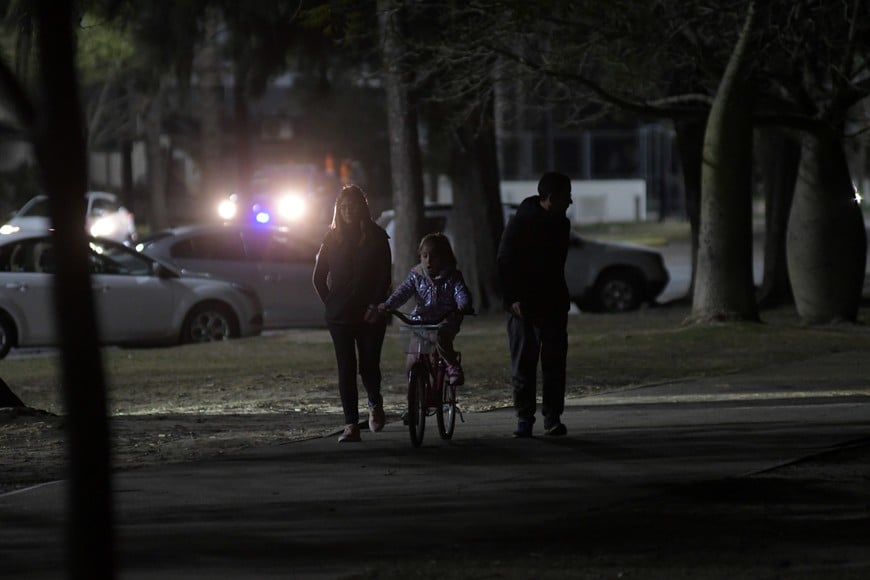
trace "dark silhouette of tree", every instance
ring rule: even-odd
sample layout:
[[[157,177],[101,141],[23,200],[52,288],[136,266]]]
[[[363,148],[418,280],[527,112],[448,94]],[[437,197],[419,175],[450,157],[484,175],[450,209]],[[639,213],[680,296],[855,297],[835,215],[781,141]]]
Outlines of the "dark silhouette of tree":
[[[0,379],[0,408],[26,407],[26,406],[2,379]]]
[[[390,139],[393,208],[396,212],[395,275],[401,278],[417,260],[416,245],[424,233],[421,229],[423,209],[423,164],[432,181],[440,174],[447,174],[451,180],[455,210],[452,217],[455,250],[480,308],[495,304],[495,250],[503,226],[499,187],[499,173],[496,149],[494,107],[495,79],[488,77],[478,83],[481,71],[486,72],[486,63],[459,67],[454,60],[440,57],[439,50],[454,52],[459,45],[472,54],[475,48],[466,42],[473,34],[475,23],[487,25],[485,17],[457,26],[463,15],[475,12],[463,3],[433,3],[413,1],[381,1],[377,2],[338,2],[343,17],[335,28],[345,53],[342,58],[359,59],[375,69],[383,81]],[[378,63],[369,58],[373,45],[377,47]],[[418,133],[421,126],[425,132],[423,140]]]
[[[146,151],[148,210],[145,218],[152,231],[169,226],[169,210],[167,192],[170,188],[170,161],[175,144],[170,140],[168,146],[162,140],[171,134],[164,130],[168,119],[180,110],[188,91],[196,48],[202,37],[208,0],[188,0],[184,2],[150,2],[146,0],[113,0],[108,2],[94,2],[86,5],[100,20],[100,26],[121,29],[133,47],[133,54],[121,72],[122,76],[118,81],[121,101],[116,107],[117,112],[112,121],[123,120],[116,130],[125,150],[129,155],[131,141],[139,138],[144,142]],[[89,87],[91,91],[101,91],[100,83],[96,82]],[[129,183],[131,176],[126,174],[125,178]],[[126,161],[129,170],[129,157]]]
[[[752,252],[751,176],[752,172],[752,118],[755,87],[748,71],[752,50],[752,40],[759,22],[753,4],[749,4],[745,24],[716,94],[705,131],[704,154],[702,169],[701,212],[698,253],[691,318],[696,321],[759,320],[753,289]]]
[[[760,309],[774,308],[793,301],[786,260],[786,241],[787,227],[797,176],[798,165],[800,158],[800,145],[795,139],[776,127],[766,127],[756,130],[755,148],[758,171],[760,175],[759,186],[763,191],[763,196],[766,201],[765,208],[764,266],[761,286],[758,290],[758,303]]]
[[[378,24],[384,68],[383,72],[390,148],[393,205],[395,213],[394,248],[394,278],[401,280],[417,261],[416,248],[423,233],[421,226],[423,214],[423,183],[418,131],[418,118],[416,106],[411,90],[411,72],[405,65],[403,8],[412,3],[399,0],[377,0]]]
[[[70,574],[74,578],[104,579],[114,577],[113,526],[106,388],[98,340],[88,264],[88,247],[85,240],[84,195],[87,185],[87,170],[81,102],[75,69],[72,1],[40,0],[37,4],[39,33],[41,97],[35,141],[37,157],[50,198],[50,214],[55,227],[53,235],[57,258],[57,271],[55,283],[55,306],[58,316],[67,424],[70,474],[69,517],[67,534]]]
[[[789,218],[786,249],[789,275],[798,314],[805,323],[827,323],[837,321],[855,321],[861,301],[867,249],[867,242],[863,216],[856,200],[845,149],[851,108],[870,94],[870,8],[864,0],[830,2],[805,0],[781,5],[777,15],[786,23],[785,34],[778,36],[769,56],[771,93],[780,97],[774,103],[779,114],[771,114],[771,122],[799,131],[801,153],[796,186]]]
[[[514,3],[498,0],[481,0],[469,6],[468,11],[490,15],[491,28],[481,29],[476,45],[465,38],[451,45],[457,51],[453,63],[466,59],[487,62],[475,48],[484,46],[513,64],[516,76],[525,82],[527,100],[537,100],[545,106],[560,105],[577,122],[616,110],[643,116],[672,118],[677,129],[685,172],[687,195],[696,192],[697,161],[703,158],[708,176],[697,205],[689,197],[687,204],[699,244],[710,244],[696,263],[693,293],[693,319],[757,319],[757,311],[746,299],[753,291],[751,252],[739,236],[751,237],[749,196],[753,185],[750,163],[733,164],[729,154],[710,165],[710,151],[692,154],[690,143],[699,141],[692,127],[705,120],[722,133],[705,136],[706,147],[724,145],[735,127],[707,117],[716,97],[722,115],[740,120],[741,132],[746,127],[742,113],[749,112],[749,126],[779,126],[802,132],[801,174],[815,177],[798,180],[789,228],[789,256],[789,270],[799,312],[804,320],[853,319],[867,245],[855,205],[846,202],[852,195],[843,153],[845,113],[867,93],[868,18],[866,1],[852,0],[841,2],[773,0],[762,2],[710,2],[614,0],[605,4],[556,2]],[[720,98],[719,90],[733,91],[736,85],[722,82],[739,33],[745,13],[758,12],[748,43],[749,54],[738,75],[741,98]],[[783,272],[784,230],[775,226],[768,231],[768,272]],[[740,190],[740,207],[724,193],[710,192],[716,206],[707,210],[705,219],[696,219],[693,210],[704,212],[703,192],[713,183],[720,192]],[[781,220],[791,198],[778,187],[767,187],[776,218]],[[778,163],[783,174],[777,182],[791,182],[794,165]],[[812,228],[823,222],[812,217],[818,212],[829,217],[826,233]],[[743,134],[740,145],[750,152],[753,142]],[[819,168],[834,168],[822,178]],[[772,168],[763,169],[769,185]]]
[[[411,3],[411,26],[415,32],[406,41],[404,59],[415,73],[412,79],[428,132],[425,139],[431,160],[444,159],[441,165],[433,164],[426,169],[432,174],[446,173],[450,179],[454,212],[451,217],[455,251],[479,310],[483,311],[500,308],[495,263],[498,242],[504,227],[500,188],[500,173],[497,150],[495,109],[498,77],[493,73],[499,59],[489,51],[480,49],[480,38],[485,37],[498,22],[467,3],[447,2],[443,4]],[[445,149],[440,154],[432,149],[438,146]]]
[[[253,2],[217,1],[227,34],[225,55],[233,65],[233,84],[232,88],[235,138],[235,152],[237,163],[237,190],[247,193],[256,167],[255,152],[253,146],[255,131],[251,124],[250,100],[263,94],[269,80],[275,76],[288,70],[290,52],[300,45],[299,20],[302,4],[291,2]]]
[[[502,225],[498,185],[475,186],[473,176],[498,174],[498,163],[493,159],[493,169],[478,165],[487,158],[473,156],[473,149],[462,149],[470,134],[485,137],[496,122],[492,113],[492,96],[498,93],[502,122],[517,105],[540,115],[552,115],[555,106],[566,125],[578,127],[611,113],[624,111],[648,117],[668,117],[684,121],[683,128],[704,123],[715,90],[714,77],[706,61],[727,60],[727,53],[717,53],[705,45],[695,47],[705,58],[684,58],[682,62],[650,59],[643,51],[663,33],[654,27],[653,21],[669,21],[673,14],[655,14],[648,4],[627,1],[605,6],[549,1],[519,4],[500,0],[483,0],[475,3],[445,2],[436,6],[421,2],[416,12],[417,27],[406,58],[413,62],[422,102],[437,102],[439,111],[452,111],[438,120],[444,131],[453,131],[453,140],[462,150],[452,165],[463,170],[452,173],[454,189],[470,207],[484,208],[476,216],[473,247],[480,258],[469,263],[485,264],[486,237],[499,237]],[[698,147],[688,161],[696,165],[695,181],[687,184],[686,190],[700,196],[700,154],[702,130],[691,142]],[[498,87],[519,86],[517,102],[505,99],[509,92]],[[701,69],[695,75],[681,75],[682,69]],[[641,73],[615,60],[629,60]],[[698,44],[706,35],[697,33],[692,40]],[[690,86],[701,86],[695,93],[685,90]],[[484,270],[480,278],[486,282],[490,273]],[[692,224],[699,222],[694,214]]]
[[[499,241],[504,225],[500,189],[500,181],[493,110],[495,97],[491,94],[489,100],[482,103],[460,126],[453,129],[453,153],[449,174],[452,182],[454,234],[457,257],[475,301],[475,308],[480,311],[499,310],[501,306],[495,261]]]
[[[37,55],[33,96],[28,95],[27,82],[17,77],[4,63],[0,64],[0,87],[19,124],[31,134],[44,188],[49,193],[54,245],[58,260],[54,296],[59,335],[69,465],[67,536],[70,578],[106,579],[114,576],[113,526],[106,388],[99,347],[89,272],[84,216],[84,195],[87,184],[84,124],[75,65],[76,50],[73,29],[77,16],[70,1],[39,0],[31,6],[32,32]]]

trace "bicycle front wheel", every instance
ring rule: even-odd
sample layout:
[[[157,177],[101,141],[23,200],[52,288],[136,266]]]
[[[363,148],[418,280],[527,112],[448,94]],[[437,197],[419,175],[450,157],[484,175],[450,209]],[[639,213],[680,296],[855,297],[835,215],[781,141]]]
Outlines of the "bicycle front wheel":
[[[456,386],[448,384],[442,384],[441,392],[442,396],[440,405],[436,409],[436,415],[439,433],[442,439],[447,440],[451,439],[454,432],[455,426],[457,408],[456,403]]]
[[[428,371],[420,364],[415,364],[412,368],[409,374],[408,395],[408,420],[409,432],[412,444],[416,447],[420,447],[422,443],[425,430],[425,423],[427,411],[427,401]]]

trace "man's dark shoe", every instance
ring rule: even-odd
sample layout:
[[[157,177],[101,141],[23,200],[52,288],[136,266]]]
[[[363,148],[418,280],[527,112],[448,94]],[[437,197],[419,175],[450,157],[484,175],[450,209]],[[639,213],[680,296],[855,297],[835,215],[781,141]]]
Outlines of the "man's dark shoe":
[[[567,429],[565,425],[560,422],[556,424],[549,428],[545,429],[545,436],[563,436],[567,435]]]
[[[518,422],[516,430],[513,432],[513,436],[517,438],[528,438],[532,437],[532,430],[533,422],[528,420],[520,419]]]

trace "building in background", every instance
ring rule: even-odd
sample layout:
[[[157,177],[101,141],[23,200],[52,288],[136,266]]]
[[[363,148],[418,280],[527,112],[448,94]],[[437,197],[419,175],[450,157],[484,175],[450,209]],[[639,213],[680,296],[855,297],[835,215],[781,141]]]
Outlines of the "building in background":
[[[595,217],[611,213],[606,207],[610,203],[623,207],[628,198],[637,209],[638,219],[685,219],[685,195],[673,128],[668,121],[647,122],[624,116],[605,115],[594,105],[546,104],[546,88],[534,93],[518,81],[501,85],[496,97],[496,128],[500,169],[503,181],[510,183],[536,180],[544,171],[555,170],[569,175],[574,183],[574,190],[582,193],[586,204],[585,212]],[[609,193],[621,199],[609,200]],[[642,192],[637,185],[638,181],[643,182]],[[619,210],[620,218],[625,217],[625,211]],[[608,187],[606,182],[617,182]]]

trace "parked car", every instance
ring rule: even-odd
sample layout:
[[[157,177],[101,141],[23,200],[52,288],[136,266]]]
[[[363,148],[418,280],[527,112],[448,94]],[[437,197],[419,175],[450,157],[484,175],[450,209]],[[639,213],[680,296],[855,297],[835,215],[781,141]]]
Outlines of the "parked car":
[[[215,277],[243,284],[255,290],[263,304],[265,329],[325,325],[323,306],[312,285],[312,274],[319,243],[306,234],[284,227],[235,223],[184,226],[161,231],[143,238],[136,246],[137,250],[186,271],[207,273]]]
[[[134,217],[132,213],[123,206],[115,194],[97,191],[86,192],[86,231],[92,236],[122,242],[134,241],[137,237]],[[21,207],[0,229],[0,235],[23,231],[43,232],[51,227],[49,212],[49,196],[42,194],[32,198]]]
[[[184,276],[173,268],[118,243],[91,237],[89,241],[89,262],[101,343],[108,345],[162,345],[219,340],[257,335],[262,331],[262,307],[254,291],[232,283],[202,277]],[[47,346],[57,344],[53,298],[55,262],[54,242],[50,234],[29,234],[23,232],[0,237],[0,359],[13,347]]]
[[[637,309],[644,303],[654,303],[669,281],[669,275],[660,253],[650,248],[634,244],[603,242],[583,238],[572,231],[565,269],[566,280],[571,300],[582,310],[593,312],[623,312]],[[426,233],[439,231],[452,238],[450,219],[452,207],[447,205],[431,205],[424,208],[424,229]],[[386,229],[392,240],[394,228],[394,210],[387,210],[380,215],[377,222]],[[517,207],[505,204],[504,209],[505,223],[509,220]]]

